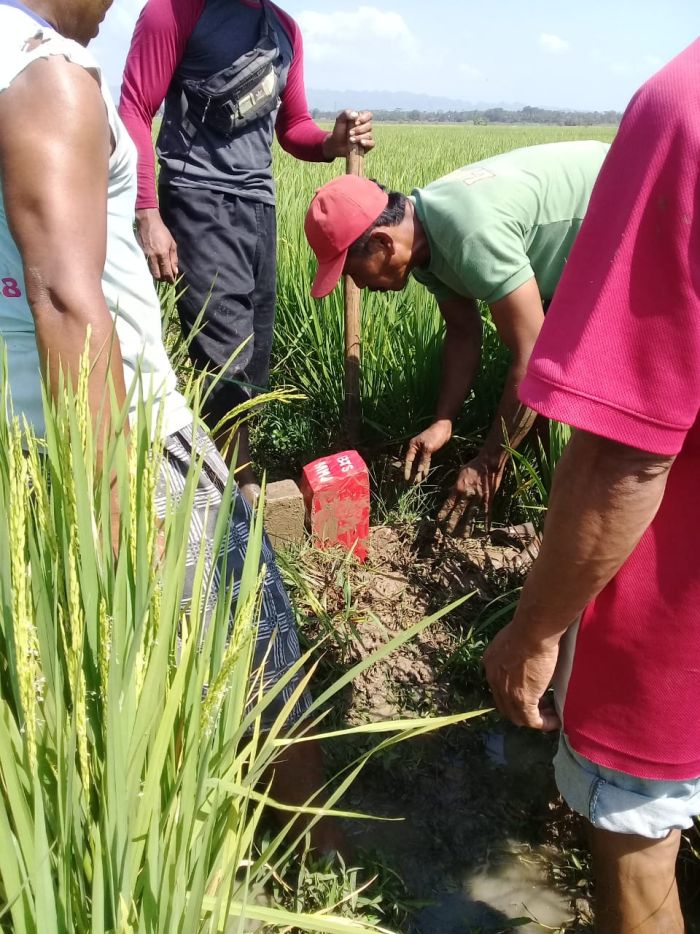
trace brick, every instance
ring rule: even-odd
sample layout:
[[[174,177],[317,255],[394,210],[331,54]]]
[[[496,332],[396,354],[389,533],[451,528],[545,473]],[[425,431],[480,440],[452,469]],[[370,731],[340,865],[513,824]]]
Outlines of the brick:
[[[290,479],[269,483],[266,489],[264,526],[275,549],[303,541],[305,520],[305,508],[303,496],[297,484]]]
[[[305,466],[302,473],[301,488],[309,515],[313,542],[319,548],[338,546],[351,550],[360,561],[364,561],[367,555],[367,545],[369,534],[369,478],[367,466],[356,451],[346,451],[321,458]]]

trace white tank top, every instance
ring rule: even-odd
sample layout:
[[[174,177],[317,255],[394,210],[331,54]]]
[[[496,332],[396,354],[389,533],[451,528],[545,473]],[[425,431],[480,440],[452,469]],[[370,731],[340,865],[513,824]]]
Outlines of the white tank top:
[[[164,405],[164,434],[170,434],[187,424],[192,416],[183,398],[176,389],[176,380],[162,341],[160,305],[145,258],[136,240],[133,227],[136,195],[136,149],[118,115],[97,63],[83,47],[40,24],[21,9],[0,5],[0,92],[8,88],[13,80],[34,60],[58,54],[92,71],[98,76],[115,145],[109,164],[107,245],[102,287],[108,307],[114,318],[122,353],[127,391],[140,374],[140,392],[145,398],[151,391]],[[26,300],[22,259],[8,228],[3,199],[0,192],[0,335],[7,348],[8,374],[14,412],[23,414],[39,435],[44,431],[39,362],[32,314]],[[30,52],[25,50],[27,41],[39,34],[44,41]],[[136,391],[130,412],[135,413],[139,395]]]

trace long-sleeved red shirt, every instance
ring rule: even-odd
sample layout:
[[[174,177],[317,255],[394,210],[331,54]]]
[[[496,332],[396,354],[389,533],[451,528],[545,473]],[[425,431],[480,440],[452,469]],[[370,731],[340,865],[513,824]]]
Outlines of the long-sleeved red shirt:
[[[138,184],[137,209],[157,207],[155,175],[155,159],[152,140],[152,123],[155,115],[165,98],[176,71],[188,51],[188,43],[205,7],[206,0],[148,0],[137,22],[124,72],[119,112],[138,150]],[[328,134],[314,122],[309,112],[303,78],[303,51],[301,33],[295,21],[275,5],[270,5],[292,45],[292,59],[275,126],[277,136],[283,148],[297,158],[308,161],[324,161],[322,145]],[[230,0],[254,9],[260,6],[252,0]],[[206,74],[207,63],[205,57],[196,61],[196,68]],[[217,70],[217,66],[212,63],[210,74]]]

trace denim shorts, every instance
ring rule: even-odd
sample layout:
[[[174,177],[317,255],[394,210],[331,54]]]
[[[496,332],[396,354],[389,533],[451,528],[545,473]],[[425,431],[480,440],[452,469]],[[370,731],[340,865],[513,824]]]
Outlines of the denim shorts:
[[[663,839],[673,829],[686,829],[692,826],[694,817],[700,813],[700,778],[687,781],[664,781],[639,778],[598,765],[575,752],[562,732],[554,762],[556,781],[560,792],[569,806],[590,821],[594,827],[612,832],[633,834],[652,839]]]

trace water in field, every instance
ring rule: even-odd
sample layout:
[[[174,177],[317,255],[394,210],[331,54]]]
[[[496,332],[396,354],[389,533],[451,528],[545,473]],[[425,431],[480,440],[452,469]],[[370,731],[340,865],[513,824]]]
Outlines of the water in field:
[[[495,934],[515,926],[529,932],[564,929],[573,919],[570,896],[553,882],[552,869],[563,857],[540,833],[550,815],[551,802],[555,796],[551,771],[552,739],[544,736],[497,727],[497,733],[472,733],[469,739],[462,735],[457,749],[432,748],[433,761],[420,768],[406,787],[396,788],[390,775],[380,789],[375,781],[361,781],[353,806],[384,817],[405,817],[405,821],[354,824],[350,830],[354,843],[377,851],[389,865],[402,875],[412,898],[424,903],[414,916],[410,931],[416,934]],[[494,743],[494,735],[505,741]]]

